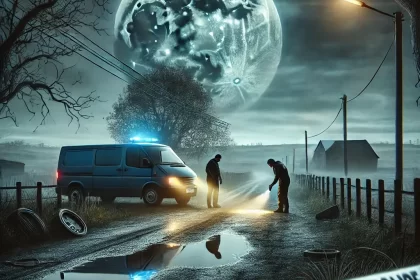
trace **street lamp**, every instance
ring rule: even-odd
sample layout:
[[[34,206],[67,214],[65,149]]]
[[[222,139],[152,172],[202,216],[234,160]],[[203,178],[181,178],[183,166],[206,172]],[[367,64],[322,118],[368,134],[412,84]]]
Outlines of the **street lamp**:
[[[396,169],[395,180],[403,186],[403,69],[402,64],[403,60],[402,43],[402,30],[403,14],[400,12],[396,12],[392,15],[388,13],[383,12],[372,7],[361,1],[355,0],[343,0],[361,7],[367,8],[376,12],[394,19],[395,26],[396,62],[396,117],[395,130],[396,162]]]

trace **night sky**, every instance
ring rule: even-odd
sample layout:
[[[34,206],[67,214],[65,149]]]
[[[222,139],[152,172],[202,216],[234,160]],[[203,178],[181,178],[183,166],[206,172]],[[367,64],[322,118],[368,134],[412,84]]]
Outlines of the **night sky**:
[[[340,0],[295,0],[275,0],[281,20],[283,32],[283,42],[282,57],[276,76],[270,87],[258,102],[245,111],[219,117],[231,124],[232,136],[239,145],[260,142],[264,144],[304,143],[304,131],[308,130],[309,137],[327,128],[336,115],[341,103],[340,97],[345,93],[350,100],[366,86],[382,60],[393,39],[394,28],[392,19]],[[61,105],[50,104],[51,114],[45,125],[33,132],[40,120],[40,115],[29,121],[31,117],[18,102],[11,102],[19,118],[19,127],[8,121],[1,121],[0,134],[6,140],[22,140],[33,143],[44,143],[48,145],[60,145],[94,143],[114,143],[107,132],[105,117],[109,114],[111,107],[126,84],[76,55],[66,63],[76,65],[72,72],[75,77],[79,71],[83,78],[83,83],[73,86],[71,90],[77,95],[86,94],[94,90],[105,102],[96,103],[85,112],[95,115],[92,119],[82,120],[80,128],[76,135],[77,125],[67,126],[69,119],[63,111]],[[394,142],[395,90],[395,57],[393,48],[373,83],[361,96],[348,104],[348,139],[366,139],[372,142]],[[414,140],[420,137],[419,125],[420,108],[416,107],[416,100],[420,90],[415,88],[417,77],[414,65],[411,46],[410,19],[405,11],[406,19],[404,23],[404,119],[405,141]],[[86,30],[82,31],[109,52],[113,51],[113,40],[114,15],[104,19],[104,25],[109,31],[110,36],[99,36]],[[321,136],[310,139],[310,143],[328,139],[342,139],[342,114],[336,123],[325,133]],[[392,13],[402,9],[391,0],[377,0],[366,3],[388,12]],[[119,6],[116,2],[114,10]]]

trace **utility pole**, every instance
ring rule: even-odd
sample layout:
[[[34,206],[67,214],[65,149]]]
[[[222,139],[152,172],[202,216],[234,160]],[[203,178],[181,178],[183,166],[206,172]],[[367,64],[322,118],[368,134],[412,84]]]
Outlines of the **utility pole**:
[[[293,175],[295,172],[295,149],[293,149],[293,170],[292,168],[293,171]]]
[[[305,131],[305,146],[306,162],[306,174],[308,174],[308,147],[307,138],[308,140],[307,135],[307,131]]]
[[[403,187],[403,64],[402,29],[403,15],[401,12],[397,12],[394,14],[395,18],[395,28],[396,58],[396,142],[395,140],[396,148],[396,174],[395,178]]]
[[[344,153],[344,172],[346,178],[348,176],[348,172],[347,147],[347,97],[345,94],[342,99],[343,101],[343,120],[344,138],[344,143],[343,147]]]

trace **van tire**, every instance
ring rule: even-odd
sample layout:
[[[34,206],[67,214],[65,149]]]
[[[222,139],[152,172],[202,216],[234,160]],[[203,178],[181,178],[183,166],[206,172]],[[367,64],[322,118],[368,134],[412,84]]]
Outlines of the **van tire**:
[[[68,195],[68,199],[70,203],[74,203],[78,206],[82,205],[85,201],[85,196],[83,192],[83,189],[79,186],[72,186],[69,188]]]
[[[175,199],[178,205],[182,206],[186,206],[189,202],[191,198],[192,197],[176,197]]]
[[[113,203],[116,198],[115,196],[102,196],[100,197],[102,202],[107,203]]]
[[[153,206],[157,206],[161,204],[163,199],[158,190],[156,187],[150,186],[151,187],[146,187],[143,192],[143,196],[142,197],[144,202],[148,205]]]

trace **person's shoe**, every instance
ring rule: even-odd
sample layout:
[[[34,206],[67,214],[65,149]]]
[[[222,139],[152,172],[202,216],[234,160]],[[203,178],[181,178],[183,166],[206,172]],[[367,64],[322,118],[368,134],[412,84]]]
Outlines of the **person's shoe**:
[[[276,213],[283,213],[283,210],[282,209],[278,209],[272,212]]]
[[[288,215],[289,211],[288,209],[286,210],[284,210],[283,213],[287,213]]]
[[[221,208],[221,206],[217,204],[212,207],[214,208]]]
[[[212,208],[212,206],[210,205],[208,205],[208,208]]]

